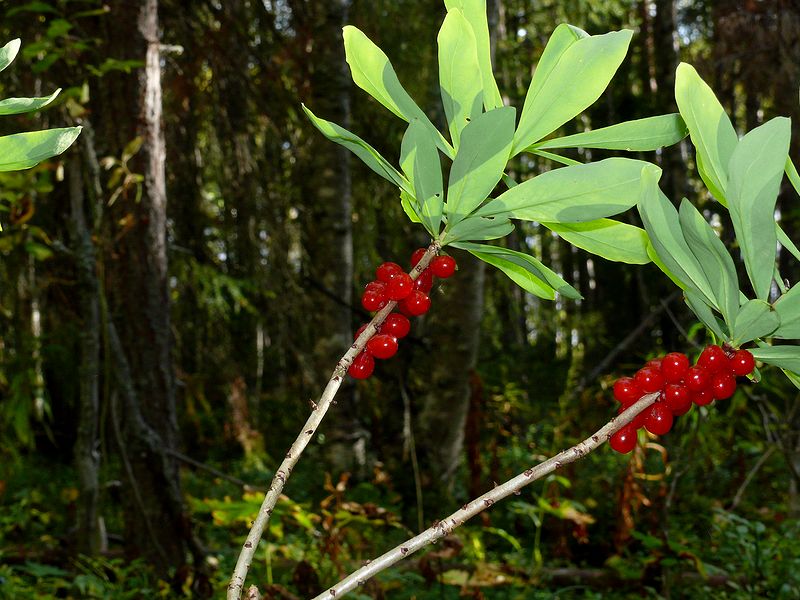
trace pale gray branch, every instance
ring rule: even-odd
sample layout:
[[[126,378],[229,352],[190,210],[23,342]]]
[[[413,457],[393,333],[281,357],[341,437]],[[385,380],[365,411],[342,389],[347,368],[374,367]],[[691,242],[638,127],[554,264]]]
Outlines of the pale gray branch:
[[[237,600],[241,598],[247,573],[264,530],[286,482],[304,450],[317,430],[329,408],[353,360],[364,348],[368,340],[375,334],[386,317],[396,306],[397,302],[389,302],[384,308],[377,312],[367,327],[339,361],[318,402],[312,404],[312,412],[278,469],[267,492],[238,558],[228,589],[227,596],[228,600]],[[421,260],[409,273],[412,279],[416,279],[442,247],[438,240],[430,245]]]
[[[520,491],[523,487],[561,467],[585,456],[607,441],[614,433],[629,423],[642,411],[654,403],[659,396],[659,392],[644,396],[621,414],[610,421],[587,439],[531,468],[464,505],[456,512],[438,522],[422,533],[402,543],[356,571],[326,591],[314,598],[314,600],[333,600],[363,584],[369,579],[429,544],[433,543],[447,535],[471,518],[490,507],[497,502]]]

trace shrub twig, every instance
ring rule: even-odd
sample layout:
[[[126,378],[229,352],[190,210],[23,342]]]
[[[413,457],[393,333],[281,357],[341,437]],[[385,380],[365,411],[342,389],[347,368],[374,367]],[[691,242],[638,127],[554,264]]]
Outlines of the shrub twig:
[[[617,431],[629,423],[642,411],[653,404],[659,396],[659,392],[644,396],[622,413],[610,421],[588,438],[518,475],[479,497],[463,505],[460,510],[443,519],[418,535],[404,542],[360,568],[323,593],[316,596],[313,600],[333,600],[363,584],[369,579],[424,547],[450,534],[453,530],[499,501],[513,494],[517,494],[523,487],[564,466],[586,456],[605,442]]]
[[[368,340],[376,333],[386,317],[398,303],[392,300],[384,308],[377,312],[366,328],[338,362],[318,402],[312,402],[312,412],[277,470],[239,555],[228,589],[227,596],[228,600],[240,600],[244,587],[245,579],[257,547],[274,508],[290,475],[304,450],[317,430],[329,408],[353,360],[364,348]],[[427,249],[421,260],[409,273],[413,281],[425,269],[441,247],[440,240],[435,240]]]

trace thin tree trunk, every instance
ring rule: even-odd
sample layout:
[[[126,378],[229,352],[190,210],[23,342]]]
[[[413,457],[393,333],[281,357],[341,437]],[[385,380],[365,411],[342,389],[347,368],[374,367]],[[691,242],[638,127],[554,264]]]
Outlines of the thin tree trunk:
[[[114,42],[123,44],[126,58],[144,59],[144,68],[110,91],[112,107],[127,106],[133,98],[137,102],[138,118],[131,122],[120,119],[116,124],[130,140],[135,134],[142,139],[141,150],[131,162],[131,168],[144,177],[140,202],[128,200],[124,208],[133,218],[135,226],[120,238],[113,267],[113,320],[130,373],[133,388],[131,393],[121,394],[124,404],[121,417],[121,443],[129,461],[128,479],[131,489],[123,495],[126,549],[130,556],[143,556],[164,575],[170,568],[185,564],[190,550],[198,557],[201,552],[193,537],[191,523],[183,502],[177,460],[169,453],[177,448],[177,429],[169,307],[166,232],[167,203],[165,173],[165,144],[161,125],[162,111],[158,0],[143,0],[136,4],[120,0],[112,4],[113,17],[109,36]]]
[[[98,512],[99,496],[99,474],[100,454],[98,433],[100,405],[99,383],[100,375],[100,322],[99,285],[97,276],[95,251],[85,217],[85,201],[80,160],[74,158],[69,162],[70,231],[77,270],[77,293],[80,300],[81,319],[79,381],[78,427],[74,450],[80,493],[77,518],[77,546],[81,553],[95,555],[107,548]]]
[[[307,254],[306,275],[326,291],[327,295],[319,295],[313,351],[313,365],[320,382],[327,376],[329,365],[352,343],[353,261],[350,156],[347,150],[337,144],[315,144],[303,173],[313,173],[313,177],[301,183],[307,202],[304,217],[304,247]],[[310,80],[313,107],[318,113],[345,127],[350,127],[350,79],[344,56],[341,30],[348,17],[350,0],[333,0],[314,7],[301,8],[295,2],[295,18],[303,20],[313,40],[313,69]],[[332,412],[326,425],[326,456],[335,470],[364,471],[367,430],[360,422],[354,385],[349,378],[342,386],[337,410]],[[311,135],[319,135],[310,129]]]

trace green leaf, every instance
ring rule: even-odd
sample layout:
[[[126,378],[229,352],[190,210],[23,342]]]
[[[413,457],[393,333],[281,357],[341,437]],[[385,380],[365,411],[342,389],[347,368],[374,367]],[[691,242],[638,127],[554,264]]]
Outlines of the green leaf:
[[[500,180],[507,163],[514,133],[515,109],[511,107],[502,107],[480,115],[463,130],[459,150],[453,162],[449,178],[445,211],[448,216],[448,228],[454,225],[474,211],[488,196]]]
[[[439,79],[443,105],[448,124],[453,147],[458,150],[461,132],[466,125],[481,114],[483,105],[483,83],[478,61],[475,38],[470,25],[460,10],[451,8],[447,14],[438,36]]]
[[[756,299],[743,304],[735,320],[732,331],[732,345],[737,347],[749,341],[769,335],[779,327],[780,319],[778,314],[768,302]]]
[[[413,223],[422,223],[422,219],[419,215],[419,208],[417,205],[416,199],[405,192],[402,189],[400,194],[401,202],[401,206],[406,214]]]
[[[526,150],[533,154],[547,159],[567,166],[571,166],[584,164],[579,161],[557,154],[531,147]]]
[[[16,57],[19,51],[21,43],[20,39],[17,38],[4,45],[0,50],[0,71],[4,70]]]
[[[729,165],[730,180],[725,191],[732,222],[750,280],[757,297],[764,300],[768,298],[773,276],[777,239],[774,210],[787,158],[791,133],[790,119],[777,117],[747,133],[738,144],[732,155]]]
[[[476,43],[476,49],[480,72],[482,78],[483,98],[484,106],[487,111],[503,106],[503,101],[493,74],[489,30],[488,26],[486,0],[445,0],[445,5],[448,10],[455,8],[460,9],[471,27]]]
[[[540,77],[538,67],[527,94],[514,142],[513,156],[541,139],[577,115],[597,100],[606,88],[625,56],[632,36],[632,31],[626,30],[582,38],[569,43],[569,36],[577,35],[574,30],[557,30],[553,37],[558,33],[557,46],[549,56],[546,48],[542,58],[543,63],[547,57],[546,70]]]
[[[624,158],[610,158],[597,162],[564,167],[543,173],[510,189],[481,208],[477,214],[484,216],[500,214],[512,218],[543,222],[580,222],[591,221],[623,212],[637,203],[640,193],[640,180],[643,167],[650,163]]]
[[[692,66],[682,62],[676,70],[675,97],[679,110],[689,130],[691,140],[696,149],[698,171],[709,190],[720,202],[725,203],[725,193],[728,177],[728,165],[738,142],[738,137],[727,115],[711,89],[700,77]]]
[[[461,221],[453,227],[448,230],[443,240],[443,245],[447,245],[457,241],[482,241],[496,239],[504,237],[514,230],[514,226],[512,222],[505,218],[494,218],[470,217]]]
[[[715,303],[713,290],[700,264],[688,246],[681,230],[677,211],[673,205],[664,195],[657,185],[661,170],[651,164],[642,170],[642,191],[638,209],[653,248],[661,261],[673,279],[682,289],[695,291],[708,305],[718,308]]]
[[[800,251],[794,243],[786,234],[779,225],[776,224],[776,228],[777,238],[780,244],[786,249],[798,260],[800,260]]]
[[[25,243],[24,248],[26,252],[33,256],[34,259],[38,261],[43,261],[48,259],[53,256],[54,253],[52,249],[45,245],[37,242],[29,241]]]
[[[677,143],[687,135],[688,129],[679,114],[674,113],[635,120],[581,133],[540,142],[527,149],[572,148],[587,148],[632,151],[650,151]]]
[[[453,149],[442,136],[402,86],[388,58],[383,51],[368,38],[365,34],[355,27],[349,25],[344,27],[343,32],[346,60],[350,67],[353,81],[397,116],[410,123],[412,119],[419,119],[431,133],[440,149],[449,157],[453,158]]]
[[[415,195],[421,209],[419,214],[431,234],[435,237],[438,233],[441,224],[443,201],[443,184],[440,159],[434,142],[425,126],[418,120],[414,119],[409,126],[401,144],[401,167],[411,181],[415,191]]]
[[[554,299],[557,292],[568,298],[577,299],[583,298],[578,291],[568,284],[557,274],[548,268],[533,256],[501,247],[481,244],[460,243],[452,245],[468,251],[478,258],[496,267],[502,271],[519,286],[531,293],[545,299]]]
[[[541,223],[546,227],[554,232],[571,244],[582,249],[611,261],[633,264],[645,264],[651,262],[647,252],[648,238],[647,233],[642,229],[634,226],[609,219],[600,219],[581,223]]]
[[[32,167],[47,159],[61,154],[73,143],[80,133],[82,127],[72,127],[22,133],[0,137],[0,172],[27,169]]]
[[[780,319],[780,326],[773,334],[774,337],[782,339],[800,339],[800,285],[795,284],[789,291],[781,296],[774,304],[774,308]]]
[[[683,236],[692,253],[697,260],[711,288],[716,305],[729,327],[733,324],[739,309],[739,290],[735,264],[724,245],[711,227],[693,205],[684,198],[680,204],[679,221]]]
[[[315,127],[326,137],[350,150],[372,170],[408,193],[413,195],[413,191],[408,181],[385,159],[374,148],[359,137],[340,126],[326,120],[317,117],[303,103],[302,108]]]
[[[684,289],[684,297],[686,302],[690,309],[705,326],[717,336],[718,340],[728,340],[729,338],[722,325],[713,312],[712,309],[702,297],[690,289]]]
[[[800,373],[800,346],[790,345],[785,345],[781,346],[771,346],[748,349],[757,360],[780,367],[794,373]]]
[[[62,91],[59,87],[54,93],[47,97],[31,98],[8,98],[0,101],[0,115],[8,115],[21,114],[31,112],[38,110],[52,102],[58,95]]]

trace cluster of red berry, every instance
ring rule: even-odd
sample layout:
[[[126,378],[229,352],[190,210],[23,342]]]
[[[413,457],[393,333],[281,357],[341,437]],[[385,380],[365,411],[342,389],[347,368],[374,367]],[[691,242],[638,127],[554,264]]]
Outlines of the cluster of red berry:
[[[431,302],[428,294],[432,288],[435,277],[448,278],[455,272],[456,262],[452,257],[441,255],[433,258],[428,267],[423,270],[414,281],[397,263],[385,262],[376,269],[376,280],[367,284],[361,298],[362,306],[370,312],[378,311],[392,301],[397,301],[398,312],[389,313],[380,326],[376,335],[369,339],[364,350],[353,361],[348,371],[351,376],[357,379],[364,379],[370,376],[374,369],[374,359],[388,359],[396,353],[398,348],[398,340],[406,336],[410,329],[409,317],[420,316],[429,310]],[[425,254],[426,248],[419,248],[411,255],[411,268],[413,269]],[[354,335],[356,340],[369,324],[363,324]]]
[[[630,423],[612,435],[609,441],[612,448],[621,453],[630,452],[636,445],[638,428],[643,427],[652,434],[663,435],[671,429],[674,417],[686,414],[695,403],[699,406],[709,405],[712,401],[730,398],[737,388],[736,377],[750,374],[755,366],[753,355],[746,350],[727,351],[715,344],[705,348],[700,355],[695,366],[691,366],[686,355],[681,353],[670,353],[665,356],[650,361],[632,377],[622,377],[615,382],[613,388],[614,397],[621,403],[619,414],[640,399],[643,395],[659,392],[659,397],[653,405],[643,411]]]

